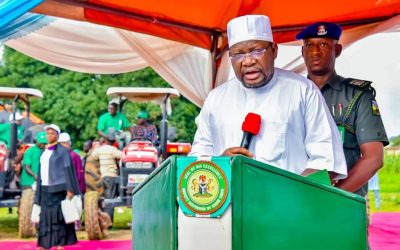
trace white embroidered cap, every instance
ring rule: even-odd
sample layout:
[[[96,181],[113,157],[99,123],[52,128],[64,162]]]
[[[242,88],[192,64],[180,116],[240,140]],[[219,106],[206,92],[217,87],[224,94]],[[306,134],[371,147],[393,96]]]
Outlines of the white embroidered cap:
[[[270,21],[268,17],[264,15],[247,15],[245,16],[241,16],[233,19],[228,22],[227,29],[228,41],[229,47],[241,42],[251,40],[259,40],[273,42],[273,38]]]

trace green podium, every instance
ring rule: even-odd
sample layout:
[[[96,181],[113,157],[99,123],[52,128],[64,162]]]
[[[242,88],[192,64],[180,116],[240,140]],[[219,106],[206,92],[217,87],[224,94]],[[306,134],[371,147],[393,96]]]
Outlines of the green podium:
[[[365,250],[367,246],[367,223],[365,201],[363,197],[331,187],[327,175],[321,173],[311,177],[303,177],[269,165],[244,157],[239,156],[234,158],[224,157],[201,158],[191,157],[172,157],[167,160],[133,191],[132,209],[133,213],[133,250],[204,249],[208,250],[219,249],[250,250],[261,249],[354,250]]]

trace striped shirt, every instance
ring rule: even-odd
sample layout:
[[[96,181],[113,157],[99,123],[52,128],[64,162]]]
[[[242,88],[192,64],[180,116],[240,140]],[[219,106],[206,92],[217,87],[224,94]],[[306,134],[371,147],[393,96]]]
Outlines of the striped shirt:
[[[118,176],[118,168],[116,160],[117,160],[121,159],[122,155],[122,151],[119,150],[113,146],[105,144],[95,149],[92,155],[92,156],[95,160],[99,160],[100,166],[100,172],[102,177],[106,176],[110,176],[113,177]]]
[[[154,143],[157,139],[157,128],[153,125],[141,126],[143,125],[136,125],[131,128],[132,138],[132,140],[145,139],[149,140]]]

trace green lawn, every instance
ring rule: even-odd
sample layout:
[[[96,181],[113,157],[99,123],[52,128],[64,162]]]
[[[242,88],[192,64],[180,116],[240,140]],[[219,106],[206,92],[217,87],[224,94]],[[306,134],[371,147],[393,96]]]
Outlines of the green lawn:
[[[17,209],[15,208],[13,208],[12,214],[9,214],[8,208],[0,208],[0,233],[13,233],[18,232],[18,220]]]
[[[385,155],[384,166],[379,172],[380,195],[381,197],[381,209],[378,211],[395,211],[400,212],[400,156],[389,155]],[[374,204],[374,198],[372,193],[369,194],[370,201],[370,205],[372,212],[376,212]]]

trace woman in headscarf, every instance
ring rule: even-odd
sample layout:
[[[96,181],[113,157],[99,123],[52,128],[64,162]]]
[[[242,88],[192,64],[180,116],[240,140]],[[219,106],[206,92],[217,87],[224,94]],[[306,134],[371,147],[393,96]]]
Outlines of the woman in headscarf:
[[[63,249],[63,246],[75,244],[77,240],[74,223],[66,224],[63,215],[61,207],[61,202],[65,199],[71,199],[75,195],[80,194],[79,188],[72,162],[68,151],[69,150],[57,143],[60,130],[57,125],[52,124],[45,127],[48,144],[40,159],[40,167],[38,176],[36,197],[35,198],[35,203],[41,206],[40,218],[38,230],[38,249],[49,249],[55,245],[58,249]]]

